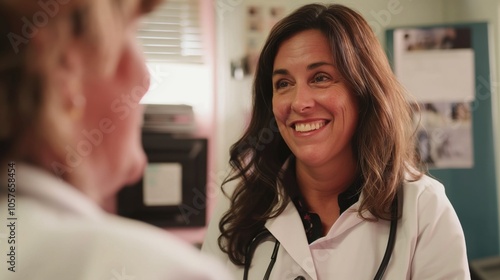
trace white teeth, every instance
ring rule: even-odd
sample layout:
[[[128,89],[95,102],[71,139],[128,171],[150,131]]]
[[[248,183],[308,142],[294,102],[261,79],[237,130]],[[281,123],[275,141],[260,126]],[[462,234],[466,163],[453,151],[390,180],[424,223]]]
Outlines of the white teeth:
[[[295,124],[295,130],[298,132],[307,132],[319,129],[325,125],[325,122],[323,121],[318,121],[320,122],[309,123],[305,123]]]

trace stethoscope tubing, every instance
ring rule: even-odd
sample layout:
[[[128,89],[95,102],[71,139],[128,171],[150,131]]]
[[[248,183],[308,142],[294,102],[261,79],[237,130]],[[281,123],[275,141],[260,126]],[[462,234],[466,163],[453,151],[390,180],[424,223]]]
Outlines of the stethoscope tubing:
[[[391,257],[395,244],[397,230],[398,216],[398,196],[397,193],[392,202],[391,207],[391,218],[390,231],[387,245],[385,253],[378,270],[373,280],[378,280],[382,279]]]
[[[389,236],[385,252],[383,258],[381,262],[378,270],[373,280],[381,280],[385,272],[390,260],[395,245],[397,229],[398,219],[398,195],[397,193],[392,202],[391,207],[391,219]],[[273,235],[265,228],[256,234],[252,240],[247,248],[245,256],[245,260],[243,280],[247,280],[251,262],[256,248],[261,241],[268,237]],[[269,278],[277,258],[277,254],[280,246],[280,242],[275,238],[275,245],[271,257],[271,259],[265,274],[263,280],[268,280]]]

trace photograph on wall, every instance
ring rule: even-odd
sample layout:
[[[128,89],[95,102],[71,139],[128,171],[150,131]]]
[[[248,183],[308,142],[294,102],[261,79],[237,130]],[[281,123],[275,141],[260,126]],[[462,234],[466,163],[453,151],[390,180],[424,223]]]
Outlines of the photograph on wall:
[[[421,160],[426,163],[429,168],[469,168],[473,167],[472,121],[471,116],[470,103],[466,102],[436,102],[434,103],[419,103],[419,109],[414,116],[415,122],[419,128],[417,134],[417,147]]]
[[[259,6],[249,6],[247,10],[248,27],[249,31],[258,33],[263,31],[264,29],[263,21],[264,19],[263,11],[263,7]]]
[[[251,5],[247,7],[247,19],[246,54],[244,65],[244,71],[246,75],[253,75],[255,72],[260,52],[270,31],[275,24],[284,17],[286,10],[284,6],[280,5],[266,5]]]
[[[284,7],[285,6],[271,6],[269,9],[269,16],[268,25],[267,29],[269,30],[280,20],[285,16],[286,11]]]
[[[247,42],[247,51],[246,60],[244,63],[245,73],[248,74],[254,73],[258,58],[260,49],[260,46],[264,43],[266,32],[265,18],[266,18],[265,10],[264,6],[251,5],[247,7],[247,34],[246,38]]]

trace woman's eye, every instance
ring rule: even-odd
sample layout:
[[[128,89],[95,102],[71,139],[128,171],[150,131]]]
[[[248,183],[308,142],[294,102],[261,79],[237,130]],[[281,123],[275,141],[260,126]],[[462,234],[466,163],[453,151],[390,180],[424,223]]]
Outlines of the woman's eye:
[[[319,74],[314,77],[313,82],[321,82],[328,81],[329,79],[329,77],[327,75],[323,74]]]
[[[280,80],[276,82],[275,87],[277,89],[279,89],[289,86],[289,82],[285,80]]]

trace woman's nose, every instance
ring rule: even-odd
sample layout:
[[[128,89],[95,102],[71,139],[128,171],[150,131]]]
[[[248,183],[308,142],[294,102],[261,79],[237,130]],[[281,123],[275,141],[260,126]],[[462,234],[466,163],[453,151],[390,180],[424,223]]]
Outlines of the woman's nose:
[[[291,109],[296,112],[299,113],[304,113],[308,111],[314,107],[314,101],[312,93],[310,88],[306,85],[302,86],[297,86],[295,91],[293,101],[292,99]]]

